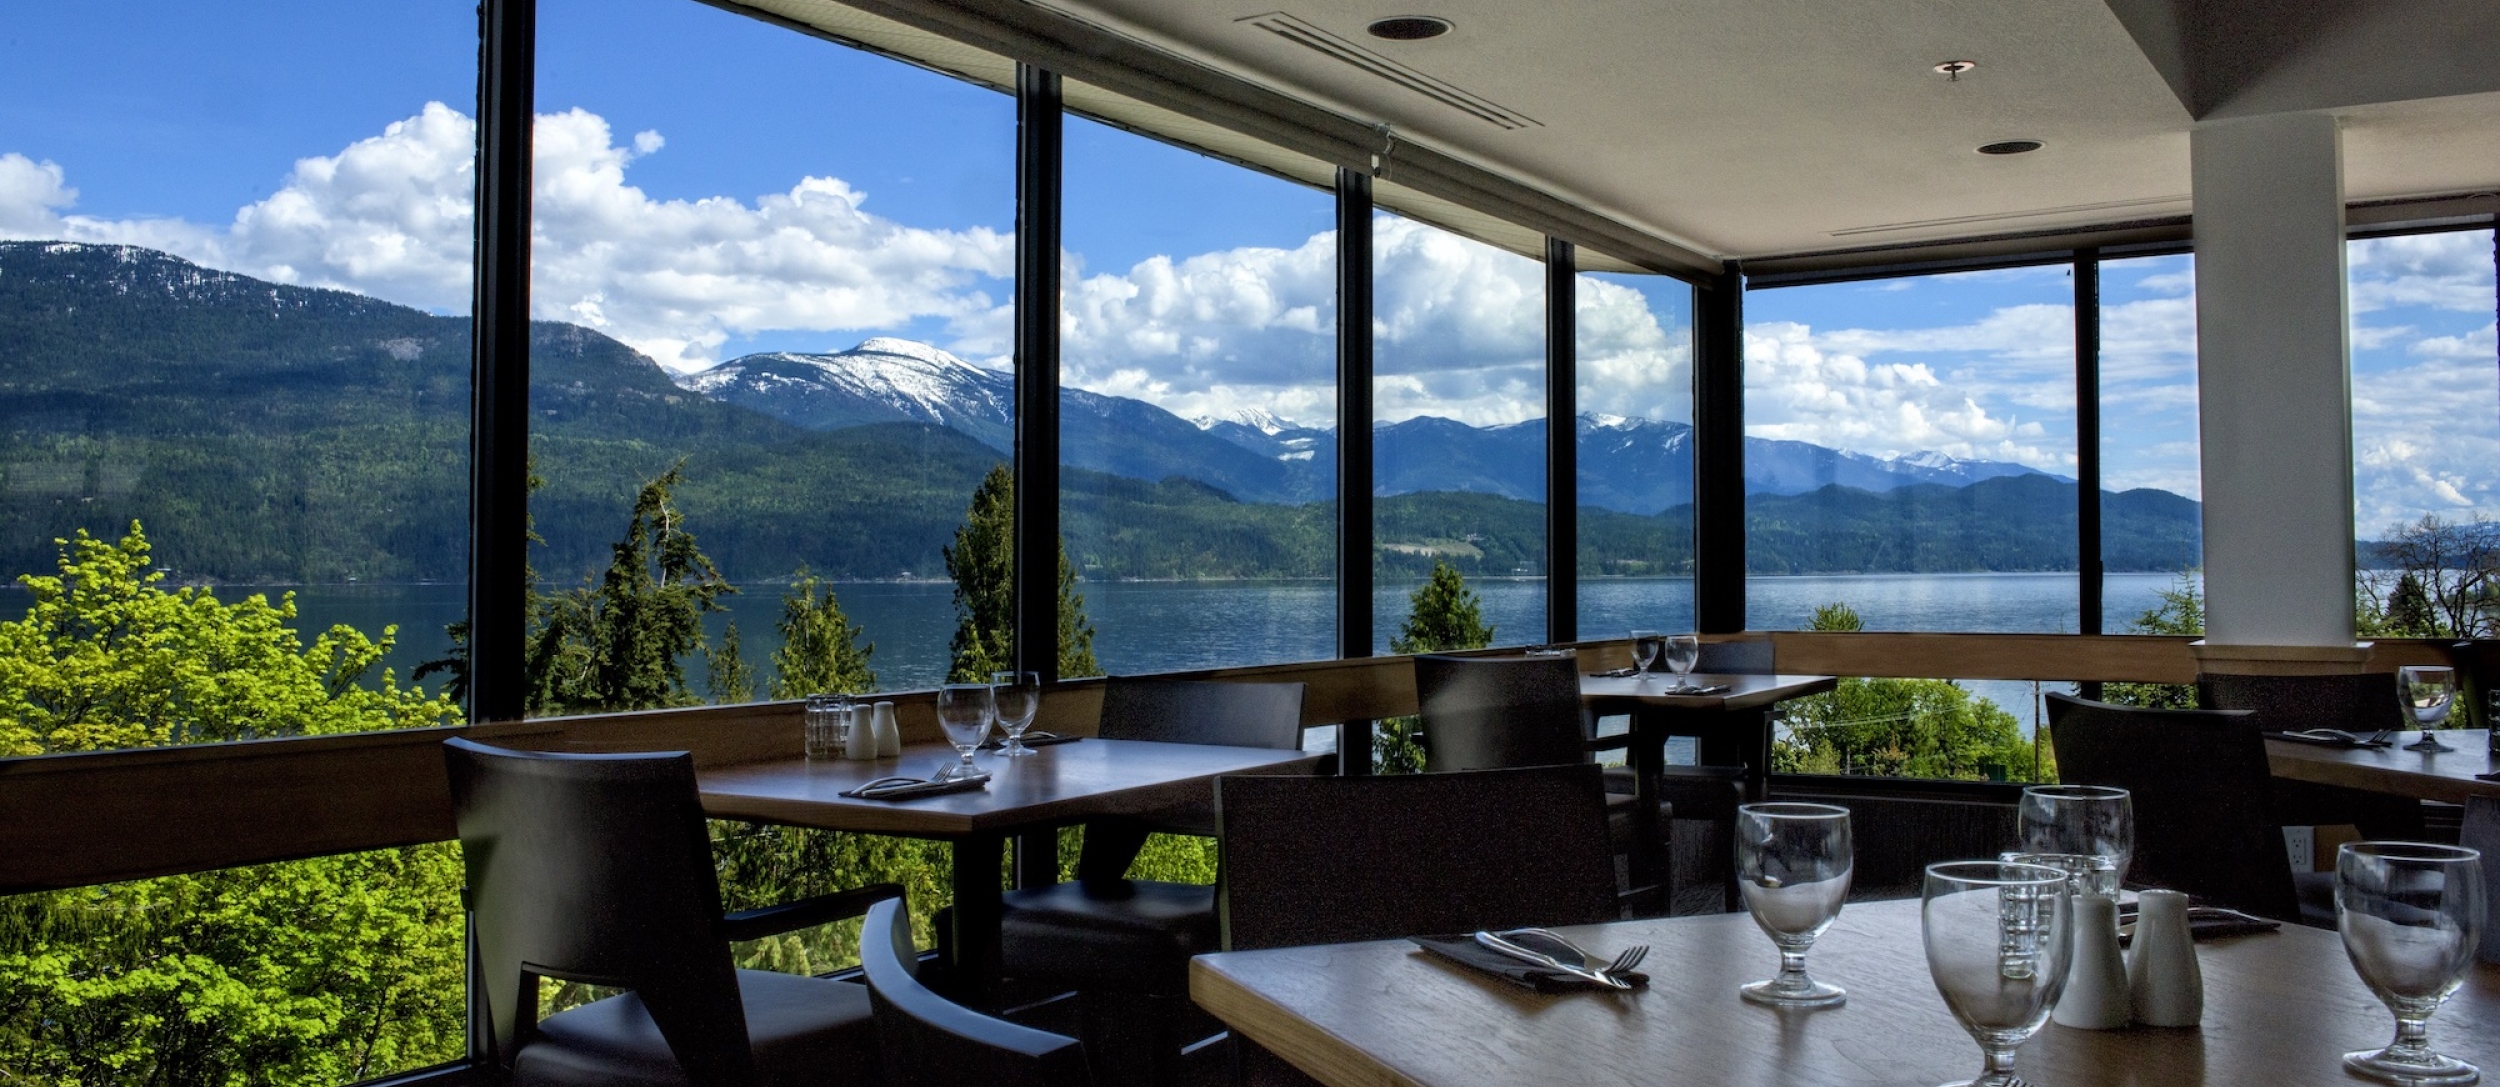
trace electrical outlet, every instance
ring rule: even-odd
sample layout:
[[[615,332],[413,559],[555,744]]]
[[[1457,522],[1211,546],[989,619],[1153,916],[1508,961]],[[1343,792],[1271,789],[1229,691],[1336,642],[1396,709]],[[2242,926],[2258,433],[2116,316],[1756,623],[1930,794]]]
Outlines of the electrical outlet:
[[[2295,873],[2307,873],[2315,870],[2315,828],[2310,826],[2284,826],[2282,830],[2291,870]]]

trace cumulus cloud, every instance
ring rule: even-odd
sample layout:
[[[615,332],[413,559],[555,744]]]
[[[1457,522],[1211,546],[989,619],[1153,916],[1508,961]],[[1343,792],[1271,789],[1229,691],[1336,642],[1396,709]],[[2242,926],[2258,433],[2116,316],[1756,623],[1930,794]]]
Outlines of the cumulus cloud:
[[[1936,450],[1958,458],[2015,462],[2065,474],[2073,471],[2070,420],[2054,433],[2040,416],[2026,414],[2010,395],[2023,383],[1998,376],[1979,383],[1969,379],[1976,368],[1955,371],[1949,380],[1928,361],[1873,361],[1865,355],[1945,344],[1996,342],[2004,326],[2041,322],[2040,313],[2003,316],[2003,310],[1971,326],[1902,332],[1851,329],[1824,335],[1795,320],[1749,323],[1745,331],[1747,433],[1758,437],[1800,441],[1884,456]],[[2028,370],[2035,364],[2027,347],[2007,363],[2011,370]],[[2052,390],[2034,388],[2025,399],[2054,402]],[[2071,404],[2071,369],[2066,369],[2066,403]]]
[[[1295,422],[1325,425],[1333,412],[1336,247],[1333,232],[1322,232],[1294,248],[1243,247],[1182,257],[1154,256],[1123,272],[1065,276],[1062,322],[1063,381],[1090,390],[1146,400],[1185,416],[1220,415],[1255,407]]]

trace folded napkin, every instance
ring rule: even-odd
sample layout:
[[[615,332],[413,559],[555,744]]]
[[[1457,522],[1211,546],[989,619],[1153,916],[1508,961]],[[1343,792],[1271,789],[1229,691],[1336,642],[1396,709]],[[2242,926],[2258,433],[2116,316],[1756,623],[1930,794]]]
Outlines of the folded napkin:
[[[2206,906],[2191,906],[2187,909],[2191,939],[2204,939],[2274,932],[2280,929],[2280,922],[2222,907]],[[2121,907],[2120,944],[2124,946],[2131,942],[2134,918],[2134,905],[2130,903]]]
[[[885,801],[901,801],[939,795],[985,789],[988,780],[987,776],[964,780],[930,781],[906,778],[889,778],[871,782],[856,789],[843,791],[837,794],[844,797]]]
[[[1558,992],[1576,990],[1616,991],[1589,980],[1529,963],[1478,945],[1471,934],[1464,934],[1409,937],[1421,949],[1440,958],[1486,973],[1539,992]],[[1547,946],[1529,934],[1516,934],[1509,938],[1534,950],[1554,955],[1563,949]],[[1624,972],[1616,976],[1637,988],[1646,987],[1648,975],[1637,972]]]
[[[1628,678],[1639,674],[1635,668],[1620,668],[1593,674],[1594,676],[1604,678]]]
[[[1062,736],[1044,731],[1028,731],[1022,738],[1023,747],[1032,748],[1074,742],[1085,738],[1080,736]],[[991,751],[1000,749],[1006,744],[1004,738],[987,741],[980,745],[979,750]]]
[[[1727,685],[1689,685],[1685,686],[1669,688],[1661,693],[1673,695],[1707,695],[1728,693],[1733,689]]]
[[[2389,746],[2393,741],[2386,738],[2372,738],[2364,734],[2357,734],[2331,729],[2313,729],[2300,732],[2267,731],[2263,733],[2266,738],[2313,745],[2343,748],[2380,748]]]

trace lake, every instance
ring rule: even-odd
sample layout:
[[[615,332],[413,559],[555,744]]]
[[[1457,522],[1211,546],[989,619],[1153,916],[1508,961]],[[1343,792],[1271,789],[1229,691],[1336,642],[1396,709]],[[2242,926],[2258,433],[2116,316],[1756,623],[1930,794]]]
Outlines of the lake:
[[[1105,670],[1125,674],[1318,659],[1334,656],[1335,590],[1331,581],[1099,582],[1080,586]],[[1749,625],[1755,629],[1801,629],[1818,606],[1843,601],[1856,609],[1870,631],[2059,633],[2076,631],[2079,612],[2074,574],[1902,574],[1757,577],[1749,582]],[[875,646],[872,664],[886,689],[931,687],[945,672],[954,620],[949,582],[836,584],[841,606]],[[465,613],[465,589],[457,584],[389,585],[295,586],[300,629],[310,634],[342,622],[374,635],[386,624],[399,625],[399,644],[385,662],[404,680],[416,665],[449,649],[442,628]],[[1582,581],[1580,630],[1585,637],[1618,636],[1636,626],[1675,631],[1693,625],[1690,579],[1590,579]],[[1495,578],[1472,582],[1499,644],[1544,641],[1542,580]],[[757,584],[732,597],[710,624],[715,639],[734,620],[747,658],[763,674],[779,642],[780,588]],[[2105,580],[2106,632],[2119,632],[2178,581],[2173,574],[2110,574]],[[1400,585],[1375,592],[1376,650],[1382,653],[1405,615],[1412,586]],[[2028,729],[2038,711],[2031,683],[1977,682],[1967,685],[2018,714]],[[26,592],[13,585],[0,595],[0,616],[22,616]],[[225,587],[220,597],[284,593],[289,587]],[[689,679],[701,686],[702,664],[689,664]]]

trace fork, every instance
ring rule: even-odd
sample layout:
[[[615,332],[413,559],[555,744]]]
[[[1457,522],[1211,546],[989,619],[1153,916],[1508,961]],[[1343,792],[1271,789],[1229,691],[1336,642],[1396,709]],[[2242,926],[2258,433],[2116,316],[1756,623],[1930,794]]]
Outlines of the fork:
[[[1633,989],[1631,984],[1618,977],[1595,970],[1583,965],[1575,966],[1561,961],[1555,957],[1515,943],[1491,932],[1481,930],[1474,933],[1474,939],[1480,945],[1516,959],[1575,976],[1619,990]]]
[[[1621,974],[1630,970],[1644,960],[1649,951],[1649,945],[1642,944],[1629,947],[1618,953],[1614,960],[1599,972],[1611,975]],[[1562,935],[1547,929],[1532,927],[1524,927],[1497,934],[1504,936],[1515,934],[1531,934],[1548,939],[1578,955],[1584,965],[1594,958],[1586,950]]]

